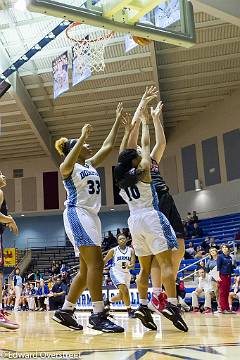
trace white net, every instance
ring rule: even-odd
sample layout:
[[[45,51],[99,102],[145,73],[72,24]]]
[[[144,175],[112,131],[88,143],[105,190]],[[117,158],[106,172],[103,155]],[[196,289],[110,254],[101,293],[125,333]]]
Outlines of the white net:
[[[94,73],[104,71],[105,65],[104,54],[106,45],[113,36],[113,32],[103,29],[82,24],[73,24],[67,31],[67,36],[73,44],[73,60],[75,63],[77,73],[82,74],[87,70],[89,70]]]

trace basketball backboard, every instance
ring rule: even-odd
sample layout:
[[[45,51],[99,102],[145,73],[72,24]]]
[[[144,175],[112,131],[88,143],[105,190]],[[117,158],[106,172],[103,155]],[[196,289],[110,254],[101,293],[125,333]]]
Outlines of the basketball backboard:
[[[27,0],[27,7],[29,11],[36,12],[65,19],[72,21],[79,21],[89,25],[107,29],[122,33],[128,33],[132,35],[158,41],[160,41],[188,48],[195,44],[195,30],[192,3],[187,0],[90,0],[60,0],[56,1],[48,0]]]

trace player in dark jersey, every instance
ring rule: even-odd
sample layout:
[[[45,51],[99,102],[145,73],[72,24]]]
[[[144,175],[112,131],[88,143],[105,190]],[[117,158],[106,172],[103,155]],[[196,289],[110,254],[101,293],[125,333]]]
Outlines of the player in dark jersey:
[[[169,189],[159,171],[159,164],[164,152],[166,145],[166,141],[163,127],[161,123],[162,119],[162,109],[163,105],[160,101],[155,109],[151,108],[151,114],[153,121],[155,132],[155,137],[156,141],[151,153],[152,164],[151,171],[152,182],[157,192],[159,203],[159,210],[167,217],[175,232],[178,240],[179,246],[178,250],[172,252],[172,260],[174,273],[176,279],[180,263],[184,255],[185,250],[184,237],[184,228],[179,214],[174,201],[169,191]],[[162,291],[162,283],[160,273],[160,269],[156,259],[153,259],[151,271],[151,275],[153,288],[153,296],[150,305],[151,309],[160,314],[161,307],[165,305],[166,301],[166,295]],[[140,122],[140,115],[150,101],[157,98],[157,90],[154,86],[146,89],[133,118],[132,122],[135,123],[134,129],[131,133],[128,144],[128,148],[137,148],[137,144]]]
[[[1,251],[0,258],[0,327],[4,327],[5,328],[14,330],[18,328],[19,326],[7,318],[7,313],[3,311],[2,304],[2,299],[3,277],[3,269],[4,263],[3,259],[2,236],[2,235],[6,227],[16,235],[18,234],[18,229],[16,224],[14,220],[7,212],[7,207],[6,202],[4,198],[3,192],[1,189],[2,188],[6,186],[6,177],[0,172],[0,234],[1,240],[0,253]]]

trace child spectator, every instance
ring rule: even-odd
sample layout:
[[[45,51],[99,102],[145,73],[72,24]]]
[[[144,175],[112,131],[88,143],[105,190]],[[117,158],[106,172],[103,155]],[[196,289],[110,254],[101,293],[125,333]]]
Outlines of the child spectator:
[[[48,285],[43,282],[45,281],[41,280],[40,281],[40,285],[36,293],[38,302],[39,311],[43,311],[46,310],[46,305],[48,305],[47,298],[47,296],[49,293]]]
[[[240,304],[240,276],[235,276],[234,278],[234,282],[232,292],[230,292],[229,297],[229,303],[230,311],[232,311],[233,310],[232,305],[234,299],[237,299],[239,302]]]
[[[16,268],[14,277],[13,278],[15,292],[16,296],[14,309],[15,311],[20,310],[20,301],[22,290],[22,277],[20,275],[20,269],[18,268]]]
[[[217,266],[217,262],[218,252],[216,248],[210,248],[209,252],[210,256],[210,258],[206,260],[206,265],[205,269],[206,271],[211,277],[212,288],[215,294],[216,300],[218,304],[218,284],[217,279],[218,281]]]
[[[211,304],[212,286],[211,281],[211,277],[203,270],[205,269],[199,269],[198,272],[199,277],[198,281],[198,285],[195,291],[192,292],[192,300],[193,312],[200,312],[198,298],[204,291],[205,298],[204,307],[204,313],[211,313],[212,311]]]

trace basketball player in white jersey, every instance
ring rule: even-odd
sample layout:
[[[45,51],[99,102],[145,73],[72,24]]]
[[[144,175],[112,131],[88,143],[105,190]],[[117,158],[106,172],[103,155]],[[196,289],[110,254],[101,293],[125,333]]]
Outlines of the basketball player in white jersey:
[[[125,234],[119,234],[117,238],[118,246],[112,249],[110,249],[108,253],[104,259],[104,265],[106,265],[110,259],[113,259],[112,265],[110,269],[110,276],[113,283],[119,290],[119,294],[111,298],[111,302],[123,301],[126,307],[130,318],[135,318],[134,313],[131,309],[129,292],[131,276],[130,270],[135,268],[135,255],[134,251],[130,246],[126,246],[127,240]],[[106,303],[109,307],[110,302]]]
[[[142,127],[142,137],[141,141],[142,149],[142,155],[140,156],[135,149],[126,149],[129,135],[131,131],[131,125],[125,127],[125,134],[120,149],[120,154],[114,172],[116,182],[120,189],[120,194],[128,205],[130,212],[130,216],[128,220],[129,227],[132,237],[132,242],[135,252],[139,259],[141,269],[137,283],[140,299],[140,306],[135,312],[135,317],[139,318],[146,327],[153,330],[158,329],[152,318],[151,312],[147,305],[148,281],[153,257],[154,255],[162,271],[162,278],[163,284],[169,296],[167,305],[163,310],[165,316],[170,319],[177,328],[183,331],[188,331],[187,326],[182,318],[177,304],[175,278],[172,263],[172,249],[178,247],[176,236],[170,224],[166,218],[158,209],[158,205],[157,196],[154,188],[151,184],[151,179],[150,168],[151,164],[150,151],[150,140],[148,122],[148,114],[146,111],[141,113]]]
[[[80,269],[72,283],[62,309],[55,312],[53,319],[63,325],[76,330],[81,330],[84,328],[78,322],[74,312],[77,301],[83,291],[88,288],[91,296],[93,307],[93,312],[89,319],[89,326],[96,330],[107,332],[124,332],[123,328],[115,324],[108,319],[105,310],[102,295],[102,284],[103,262],[101,247],[102,238],[100,221],[98,215],[101,205],[101,194],[100,179],[98,173],[95,168],[99,166],[106,158],[113,148],[121,122],[122,110],[121,102],[116,109],[116,120],[111,131],[98,152],[92,156],[91,146],[85,143],[92,130],[91,125],[88,124],[83,127],[81,137],[77,139],[70,140],[62,138],[56,142],[56,148],[60,154],[66,156],[63,162],[60,166],[60,171],[67,194],[67,199],[65,203],[66,208],[64,212],[64,224],[65,230],[69,239],[73,244],[77,257],[80,252]]]
[[[166,147],[166,140],[163,127],[161,123],[162,119],[162,110],[163,106],[162,102],[159,102],[155,109],[151,107],[151,114],[155,131],[155,143],[151,152],[151,173],[152,183],[155,187],[158,198],[158,208],[166,217],[168,219],[176,234],[179,247],[177,250],[172,252],[172,261],[175,278],[177,278],[179,267],[185,251],[185,237],[183,224],[175,203],[173,198],[169,192],[169,188],[160,173],[159,168],[159,164],[160,162]],[[165,292],[162,292],[161,270],[156,259],[153,258],[151,269],[151,277],[153,289],[153,295],[148,307],[153,311],[159,314],[168,300]],[[141,155],[141,148],[137,146],[139,134],[139,129],[141,121],[139,115],[143,109],[147,106],[149,102],[157,97],[157,89],[152,86],[145,91],[133,117],[134,128],[130,135],[128,143],[128,148],[137,149]]]

